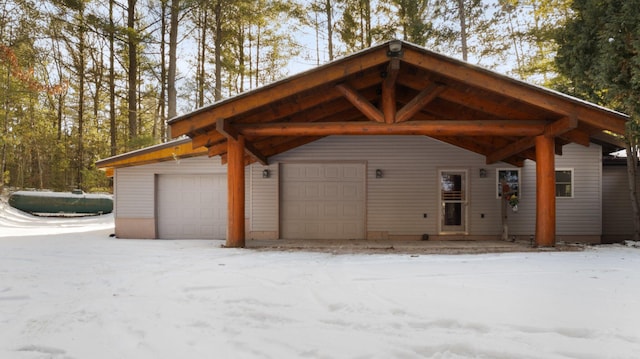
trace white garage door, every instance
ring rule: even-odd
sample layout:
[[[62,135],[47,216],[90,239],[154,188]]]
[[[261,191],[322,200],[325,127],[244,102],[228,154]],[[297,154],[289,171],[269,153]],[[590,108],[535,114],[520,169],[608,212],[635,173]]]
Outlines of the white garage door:
[[[348,164],[283,164],[281,168],[281,237],[285,239],[365,239],[365,163],[350,163]]]
[[[157,217],[158,237],[165,239],[202,239],[206,238],[221,239],[226,238],[227,213],[227,188],[226,175],[157,175]]]

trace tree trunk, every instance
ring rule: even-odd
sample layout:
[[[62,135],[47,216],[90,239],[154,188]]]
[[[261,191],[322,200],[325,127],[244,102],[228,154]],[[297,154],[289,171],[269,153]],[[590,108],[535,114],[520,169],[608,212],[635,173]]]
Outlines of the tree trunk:
[[[4,124],[2,140],[2,152],[0,160],[0,193],[1,195],[4,188],[5,181],[4,180],[7,164],[6,158],[8,133],[9,111],[9,95],[11,92],[11,73],[10,66],[7,62],[6,77],[6,86],[3,92],[4,97],[4,101],[3,105],[4,109],[4,116],[3,120]]]
[[[215,22],[214,56],[215,60],[215,91],[214,98],[216,102],[222,99],[222,62],[221,58],[222,48],[222,13],[221,0],[217,0],[214,8]]]
[[[467,32],[466,17],[464,6],[464,0],[458,0],[459,19],[460,23],[461,37],[461,46],[463,61],[467,61],[468,59]]]
[[[178,30],[179,8],[179,0],[171,0],[171,7],[169,37],[169,57],[167,86],[168,90],[168,115],[169,119],[177,116],[177,92],[175,84],[177,68],[177,44]]]
[[[115,156],[117,152],[117,127],[116,122],[115,95],[115,27],[113,15],[113,8],[115,0],[110,0],[109,3],[109,106],[110,142],[110,152],[111,156]]]
[[[204,107],[205,80],[206,76],[205,69],[207,49],[207,38],[208,18],[208,14],[207,7],[203,6],[199,15],[200,19],[201,36],[200,41],[200,46],[198,54],[198,69],[197,82],[198,94],[197,107]]]
[[[331,0],[326,0],[325,5],[326,14],[327,18],[327,31],[328,43],[329,61],[333,61],[334,57],[333,50],[333,39],[332,41],[333,34],[332,11],[332,7]]]
[[[138,136],[137,119],[137,74],[138,70],[137,53],[137,35],[135,31],[135,9],[137,0],[128,0],[128,18],[127,22],[128,32],[127,40],[129,61],[128,78],[128,113],[129,139],[132,140]]]
[[[81,22],[79,35],[78,54],[78,78],[79,82],[78,95],[78,135],[77,158],[78,161],[77,166],[77,188],[82,188],[83,181],[82,176],[82,170],[84,166],[84,141],[83,137],[84,129],[84,108],[85,86],[85,38],[84,25]],[[84,7],[79,11],[80,21],[84,21]]]
[[[158,109],[160,125],[160,136],[163,143],[171,137],[169,133],[170,129],[166,125],[166,99],[167,95],[166,91],[167,85],[167,74],[165,54],[166,54],[166,32],[167,26],[166,22],[167,0],[163,0],[161,3],[161,39],[160,48],[161,60],[160,67],[161,65],[160,74],[160,91],[158,103]]]
[[[640,241],[640,205],[638,197],[638,179],[637,175],[638,171],[638,145],[630,140],[628,141],[626,146],[627,160],[627,168],[629,191],[632,208],[634,229],[633,238],[634,241]]]

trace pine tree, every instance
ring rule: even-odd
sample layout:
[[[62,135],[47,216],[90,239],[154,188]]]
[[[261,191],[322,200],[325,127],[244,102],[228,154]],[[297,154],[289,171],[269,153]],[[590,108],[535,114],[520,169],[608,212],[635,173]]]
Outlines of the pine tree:
[[[566,76],[569,81],[568,86],[563,89],[584,98],[628,113],[631,117],[628,126],[626,139],[627,145],[627,166],[629,173],[629,190],[634,216],[634,240],[640,240],[640,204],[638,196],[638,154],[640,150],[640,79],[640,14],[637,10],[640,6],[640,0],[614,0],[608,1],[584,0],[574,0],[572,8],[575,14],[562,30],[557,33],[559,48],[556,60],[559,71]]]

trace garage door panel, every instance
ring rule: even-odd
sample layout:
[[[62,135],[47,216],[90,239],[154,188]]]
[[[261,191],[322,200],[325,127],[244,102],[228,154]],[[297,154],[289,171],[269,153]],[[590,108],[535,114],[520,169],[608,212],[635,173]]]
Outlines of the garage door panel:
[[[301,239],[364,239],[364,201],[365,167],[364,163],[353,163],[347,164],[339,163],[337,164],[283,164],[281,176],[281,234],[282,238]]]
[[[225,238],[226,234],[227,211],[226,188],[226,175],[159,175],[157,185],[157,225],[159,238],[176,239]]]

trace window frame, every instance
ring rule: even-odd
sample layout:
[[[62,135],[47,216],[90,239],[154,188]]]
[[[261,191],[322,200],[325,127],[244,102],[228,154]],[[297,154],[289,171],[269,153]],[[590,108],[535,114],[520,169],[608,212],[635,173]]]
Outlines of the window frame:
[[[556,192],[555,197],[558,198],[574,198],[575,194],[575,172],[574,168],[564,167],[560,168],[556,168],[554,171],[555,191]],[[570,185],[571,191],[570,196],[559,196],[558,193],[558,185],[559,183],[557,179],[558,172],[570,172],[570,183],[567,183]],[[560,182],[560,184],[566,184],[566,182]]]
[[[500,179],[500,172],[510,171],[511,172],[517,172],[518,181],[517,182],[518,190],[517,188],[516,194],[518,198],[522,198],[522,172],[520,168],[496,168],[496,179],[495,183],[496,199],[501,199],[502,197]]]

